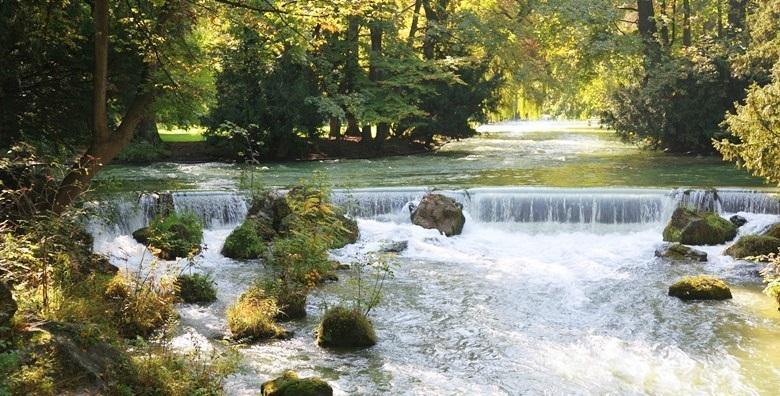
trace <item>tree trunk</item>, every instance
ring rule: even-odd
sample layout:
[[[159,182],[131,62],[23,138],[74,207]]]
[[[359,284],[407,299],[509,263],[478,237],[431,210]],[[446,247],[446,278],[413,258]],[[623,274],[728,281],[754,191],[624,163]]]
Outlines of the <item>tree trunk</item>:
[[[375,21],[370,25],[371,47],[371,62],[369,72],[369,79],[375,83],[384,80],[384,72],[378,65],[383,55],[382,51],[383,27],[380,22]],[[389,133],[389,123],[380,122],[377,126],[377,131],[376,136],[374,139],[375,145],[375,149],[379,150]]]
[[[676,42],[677,24],[677,0],[673,0],[672,7],[671,30],[670,48],[672,45],[673,47],[675,40]]]
[[[748,0],[729,0],[728,23],[728,36],[731,38],[735,38],[745,31],[745,27],[746,11]]]
[[[335,117],[331,117],[329,122],[330,130],[329,134],[330,138],[337,139],[339,139],[341,135],[341,121],[339,118]]]
[[[426,20],[426,31],[423,43],[423,54],[426,59],[435,59],[437,55],[436,52],[436,45],[438,41],[440,26],[442,22],[446,19],[446,10],[448,0],[426,0],[422,0],[422,5],[425,12]],[[432,1],[436,3],[431,4]]]
[[[345,133],[348,136],[357,137],[361,137],[361,130],[358,124],[356,117],[350,113],[346,114],[347,123],[347,127]]]
[[[670,45],[669,26],[667,22],[667,18],[664,18],[661,26],[660,33],[662,43],[665,48],[669,48]],[[662,16],[667,17],[667,4],[666,0],[661,0],[660,8]]]
[[[723,39],[723,35],[724,31],[723,30],[722,9],[722,0],[716,0],[717,10],[717,31],[718,37],[719,39]]]
[[[411,47],[413,46],[414,41],[418,28],[419,20],[419,16],[422,4],[422,0],[415,0],[414,11],[407,40],[407,45]]]
[[[660,61],[660,47],[656,37],[658,31],[654,15],[654,6],[652,0],[637,0],[638,22],[638,29],[643,42],[646,66],[649,66]]]
[[[135,136],[136,139],[148,142],[157,145],[163,144],[158,131],[155,112],[152,110],[148,110],[144,115],[144,116],[139,123]]]
[[[364,124],[361,130],[361,143],[368,143],[371,141],[372,137],[372,128],[370,124]]]
[[[346,43],[346,48],[344,74],[344,82],[342,92],[348,94],[355,92],[357,89],[357,78],[360,71],[359,60],[359,44],[360,16],[348,16],[348,24],[345,37]],[[346,136],[360,136],[361,134],[356,118],[351,112],[347,111],[346,117],[347,123]]]
[[[112,134],[108,127],[107,102],[108,48],[108,31],[109,9],[108,0],[95,0],[94,14],[95,28],[95,66],[93,78],[94,89],[93,93],[94,129],[94,136],[93,143],[81,157],[62,181],[51,206],[54,213],[61,213],[77,199],[89,186],[93,178],[102,167],[112,161],[132,139],[133,134],[144,115],[148,106],[154,101],[154,94],[150,92],[139,92],[128,109],[120,124]]]
[[[692,40],[691,25],[690,21],[691,13],[690,0],[683,0],[683,46],[687,48],[692,45]]]

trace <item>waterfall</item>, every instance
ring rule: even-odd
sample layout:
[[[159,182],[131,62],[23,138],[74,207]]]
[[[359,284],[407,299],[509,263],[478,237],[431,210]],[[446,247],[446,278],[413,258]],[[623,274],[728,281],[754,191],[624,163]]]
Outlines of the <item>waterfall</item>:
[[[435,192],[449,196],[461,203],[473,222],[495,224],[540,223],[593,225],[602,224],[659,224],[665,222],[677,206],[685,206],[725,213],[746,212],[768,214],[780,214],[780,202],[776,193],[729,189],[713,190],[598,188],[552,188],[530,187],[482,188],[456,190],[434,190],[422,187],[337,190],[332,191],[332,203],[342,207],[353,217],[395,222],[410,222],[408,204],[418,202],[426,193]],[[146,193],[132,196],[119,196],[110,203],[95,203],[97,214],[90,227],[95,233],[128,234],[146,225],[170,202],[177,213],[193,213],[199,217],[206,228],[230,227],[240,223],[246,216],[248,208],[247,197],[240,193],[221,191],[182,191],[157,194]]]

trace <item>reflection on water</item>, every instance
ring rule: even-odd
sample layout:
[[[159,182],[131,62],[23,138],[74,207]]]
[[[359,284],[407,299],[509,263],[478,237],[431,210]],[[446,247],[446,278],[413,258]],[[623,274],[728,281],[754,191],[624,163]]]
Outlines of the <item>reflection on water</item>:
[[[287,186],[307,177],[315,170],[325,171],[335,185],[342,187],[417,186],[454,187],[529,185],[572,187],[609,186],[652,186],[663,187],[686,186],[716,186],[753,187],[762,186],[763,182],[717,157],[684,157],[640,150],[621,142],[612,132],[590,127],[583,123],[532,123],[524,122],[485,126],[477,137],[449,143],[436,153],[365,160],[350,160],[304,161],[266,164],[253,168],[260,182],[266,186]],[[179,189],[235,189],[243,173],[249,170],[248,166],[216,163],[196,164],[161,163],[150,166],[110,166],[98,177],[105,184],[112,180],[115,187],[128,190]]]

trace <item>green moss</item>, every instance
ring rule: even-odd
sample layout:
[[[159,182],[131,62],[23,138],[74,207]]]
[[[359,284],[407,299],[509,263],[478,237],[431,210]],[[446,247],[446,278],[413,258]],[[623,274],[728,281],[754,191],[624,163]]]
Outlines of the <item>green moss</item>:
[[[669,287],[668,295],[685,300],[723,300],[732,298],[730,290],[727,284],[719,278],[705,275],[685,277]]]
[[[152,221],[149,227],[148,240],[148,244],[159,258],[170,260],[179,257],[188,257],[189,255],[199,253],[202,240],[202,226],[198,218],[193,214],[178,214],[174,213],[164,217],[159,217]]]
[[[335,229],[332,235],[332,241],[328,247],[332,249],[341,248],[349,244],[355,243],[359,237],[359,229],[356,221],[340,214],[334,214],[333,216],[329,217],[327,221],[329,221],[333,224]]]
[[[275,318],[279,312],[277,304],[274,298],[267,295],[264,290],[254,287],[242,294],[236,303],[227,309],[227,315],[228,325],[233,335],[233,338],[237,340],[245,339],[254,340],[259,340],[283,336],[286,332],[274,322]]]
[[[658,249],[655,253],[656,256],[676,261],[685,261],[689,260],[696,261],[707,261],[707,254],[703,252],[678,243],[673,243]]]
[[[780,223],[779,223],[772,225],[764,234],[764,235],[773,237],[778,238],[780,238]]]
[[[264,222],[254,218],[248,218],[240,226],[233,230],[226,240],[221,252],[226,257],[237,259],[255,259],[260,257],[265,253],[267,236],[272,232]]]
[[[332,388],[324,381],[319,378],[314,377],[310,378],[300,378],[294,371],[286,371],[282,376],[273,380],[263,383],[261,387],[261,392],[262,396],[331,396],[333,392]]]
[[[217,297],[213,281],[209,275],[196,274],[189,275],[179,275],[175,282],[175,288],[178,296],[183,302],[188,303],[207,304],[216,301]]]
[[[721,244],[733,239],[737,233],[737,227],[729,221],[712,212],[699,212],[684,208],[678,208],[675,211],[669,223],[663,231],[663,241],[678,242],[689,245],[714,245]]]
[[[767,255],[771,253],[778,253],[778,249],[780,248],[780,239],[775,237],[763,235],[747,235],[742,237],[735,243],[724,251],[725,254],[739,259],[749,257],[760,256]]]
[[[318,345],[325,347],[369,347],[376,344],[377,339],[373,326],[369,320],[362,312],[344,307],[336,307],[327,311],[319,325],[317,333],[318,335],[317,341]]]

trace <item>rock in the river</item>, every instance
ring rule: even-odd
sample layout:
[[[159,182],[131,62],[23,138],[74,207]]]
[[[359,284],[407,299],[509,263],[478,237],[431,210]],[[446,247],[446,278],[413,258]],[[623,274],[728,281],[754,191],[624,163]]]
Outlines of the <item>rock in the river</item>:
[[[287,371],[280,377],[266,382],[261,385],[261,396],[332,396],[333,392],[332,388],[326,382],[321,379],[316,377],[304,378],[299,378],[298,374],[293,371]]]
[[[698,261],[703,262],[707,261],[707,253],[678,243],[670,243],[662,246],[655,251],[655,256],[677,261]]]
[[[209,275],[196,274],[182,274],[177,277],[174,284],[177,296],[185,303],[194,304],[208,304],[217,300],[216,288],[213,281]]]
[[[381,248],[380,252],[385,253],[400,253],[404,251],[408,248],[408,241],[394,241],[385,245]]]
[[[412,208],[411,219],[414,224],[429,229],[436,229],[447,236],[457,235],[461,233],[465,223],[465,217],[462,210],[462,205],[453,199],[440,194],[431,193],[423,197],[420,203],[416,207]]]
[[[715,277],[703,275],[685,277],[669,287],[668,295],[674,297],[684,300],[723,300],[732,298],[731,292],[727,284],[722,280]]]
[[[735,243],[724,251],[725,254],[738,259],[742,258],[767,255],[771,253],[778,253],[778,249],[780,248],[780,238],[764,235],[747,235],[742,237]]]
[[[221,251],[223,256],[235,259],[256,259],[261,257],[266,251],[267,242],[271,240],[275,234],[270,222],[263,218],[254,216],[248,218],[227,237]]]
[[[747,223],[747,219],[739,215],[734,215],[729,218],[729,221],[737,227],[741,227]]]
[[[10,322],[16,311],[18,307],[13,297],[11,290],[4,282],[0,281],[0,327],[10,327]]]
[[[334,307],[326,312],[317,330],[317,344],[324,347],[369,347],[376,344],[377,338],[372,324],[366,316],[361,312],[357,310],[344,307]]]
[[[291,209],[285,197],[281,194],[275,191],[271,191],[255,197],[248,212],[248,217],[257,217],[255,218],[266,220],[271,229],[278,231],[280,228],[282,220],[291,213]]]
[[[685,208],[679,208],[675,210],[669,223],[663,231],[663,237],[664,241],[677,242],[688,245],[718,245],[734,239],[737,233],[737,227],[729,221],[712,212],[699,212]]]
[[[776,223],[769,227],[769,228],[763,235],[769,236],[777,238],[780,238],[780,223]]]
[[[146,245],[147,244],[149,239],[150,233],[149,227],[144,227],[137,230],[132,233],[132,237],[139,243]]]

